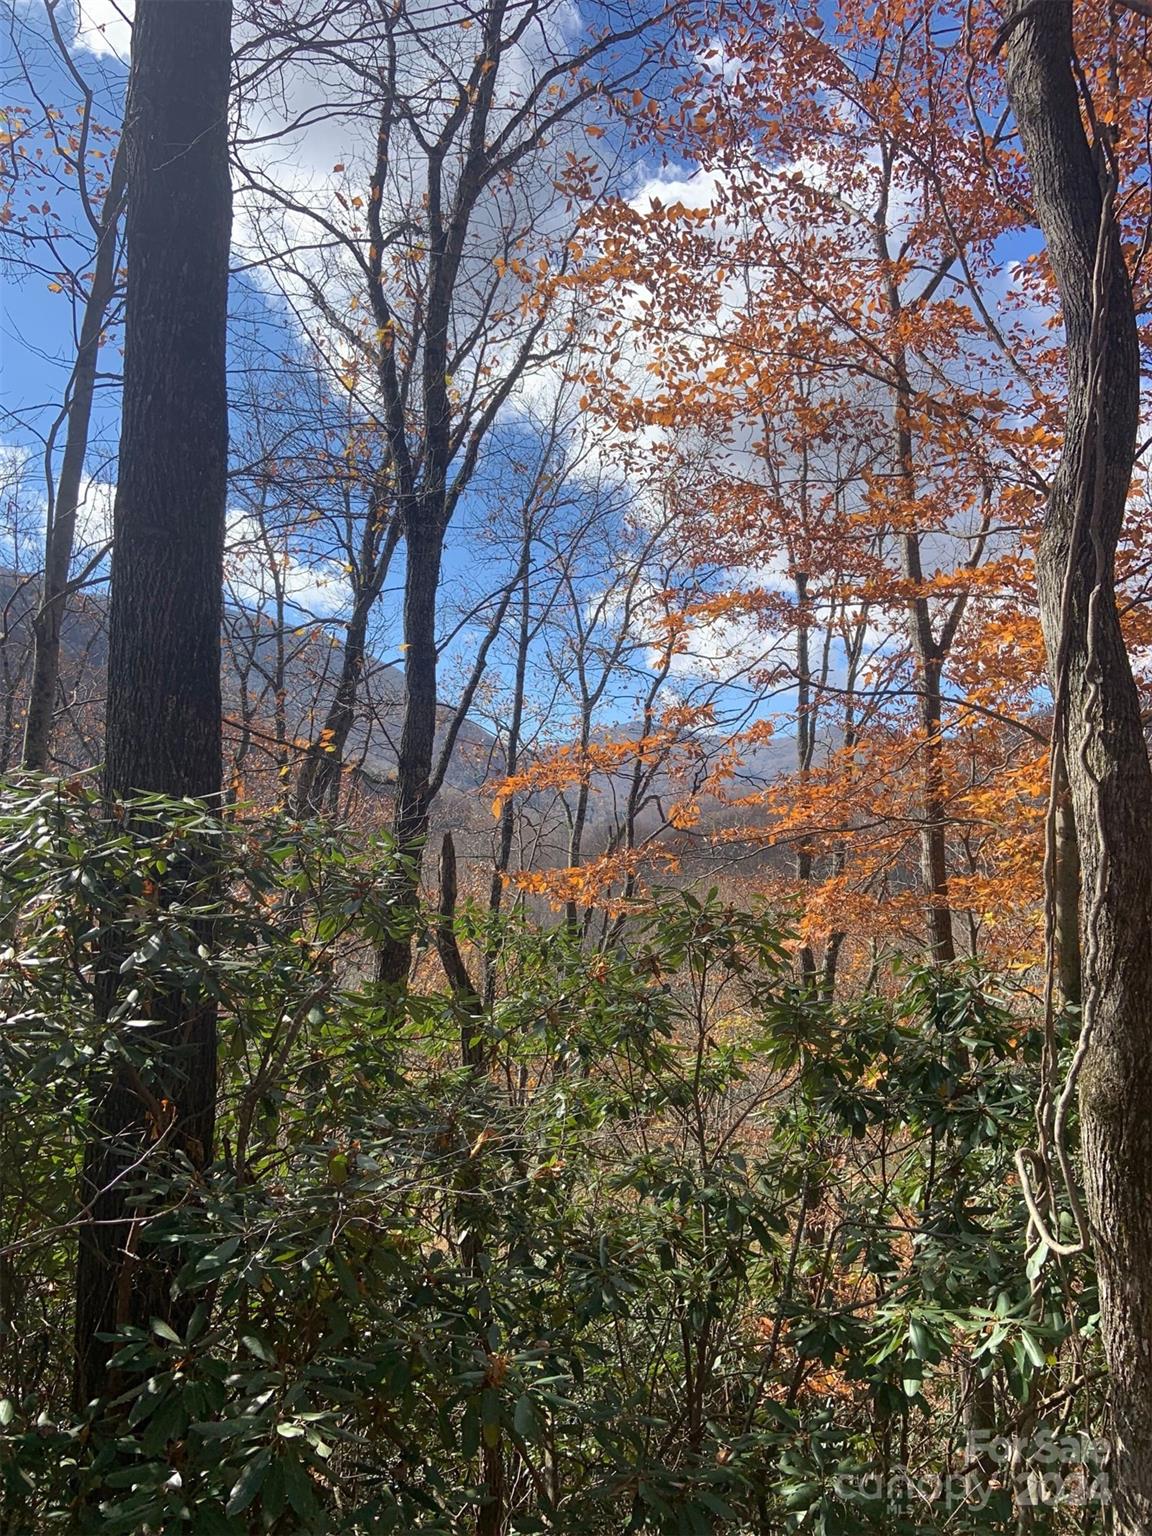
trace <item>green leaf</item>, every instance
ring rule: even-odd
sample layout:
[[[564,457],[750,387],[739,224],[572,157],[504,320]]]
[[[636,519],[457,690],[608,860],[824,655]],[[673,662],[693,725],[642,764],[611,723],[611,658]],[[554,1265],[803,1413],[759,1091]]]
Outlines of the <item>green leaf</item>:
[[[536,1438],[540,1429],[538,1417],[531,1397],[525,1393],[518,1398],[515,1404],[513,1416],[513,1423],[516,1433],[526,1440],[530,1441]]]
[[[922,1360],[928,1359],[933,1351],[933,1340],[928,1330],[919,1319],[913,1318],[909,1325],[909,1340],[916,1356]]]
[[[218,1502],[206,1502],[198,1505],[192,1529],[195,1536],[236,1536],[237,1527],[229,1521]]]
[[[226,1508],[226,1513],[230,1516],[240,1513],[249,1507],[261,1489],[266,1475],[269,1462],[269,1453],[265,1450],[257,1453],[246,1465],[232,1489]]]
[[[736,1523],[738,1516],[721,1498],[707,1490],[700,1490],[695,1495],[696,1501],[726,1521]]]
[[[222,1440],[236,1438],[263,1429],[263,1421],[254,1415],[243,1415],[236,1418],[217,1421],[211,1420],[193,1423],[190,1427],[203,1440]]]
[[[281,1459],[286,1496],[289,1504],[295,1513],[302,1518],[307,1519],[318,1513],[318,1505],[312,1481],[306,1470],[292,1453]]]
[[[286,1499],[286,1485],[282,1460],[276,1459],[271,1462],[261,1492],[261,1512],[265,1521],[276,1520],[284,1510]]]
[[[241,1345],[263,1363],[274,1366],[278,1363],[276,1354],[269,1342],[259,1335],[254,1334],[243,1335],[240,1341]]]
[[[1044,1368],[1048,1362],[1046,1353],[1040,1340],[1033,1334],[1024,1329],[1021,1336],[1023,1348],[1030,1362],[1037,1368]]]
[[[180,1438],[186,1426],[186,1415],[179,1396],[173,1393],[163,1401],[149,1420],[140,1441],[141,1450],[148,1456],[160,1455],[171,1440]]]
[[[1047,1243],[1041,1241],[1029,1257],[1026,1267],[1026,1278],[1033,1281],[1039,1276],[1050,1255]]]

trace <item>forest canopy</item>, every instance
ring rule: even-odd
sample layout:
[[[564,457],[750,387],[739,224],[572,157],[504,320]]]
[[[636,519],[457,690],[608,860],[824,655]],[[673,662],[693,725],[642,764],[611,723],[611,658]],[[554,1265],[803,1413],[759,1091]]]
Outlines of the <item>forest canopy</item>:
[[[5,0],[0,247],[7,289],[0,473],[0,1533],[677,1533],[1145,1533],[1152,1528],[1152,678],[1148,374],[1152,3],[1133,0]]]

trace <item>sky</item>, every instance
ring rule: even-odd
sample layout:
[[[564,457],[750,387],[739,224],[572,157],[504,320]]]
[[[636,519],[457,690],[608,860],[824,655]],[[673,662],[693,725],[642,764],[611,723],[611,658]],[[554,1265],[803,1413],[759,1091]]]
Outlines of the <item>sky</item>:
[[[0,451],[40,458],[43,435],[57,413],[74,351],[75,319],[67,292],[53,292],[51,272],[20,272],[18,260],[8,262],[0,330],[2,353]],[[237,399],[243,392],[242,372],[254,350],[270,356],[298,345],[301,334],[288,299],[299,301],[312,281],[343,303],[352,290],[332,249],[318,250],[288,270],[280,263],[275,280],[251,258],[297,242],[307,226],[297,215],[270,216],[265,198],[259,211],[249,188],[237,187],[235,252],[241,271],[232,284],[234,382]],[[365,129],[337,105],[342,84],[318,69],[287,79],[283,99],[268,111],[308,113],[311,124],[255,158],[261,174],[340,220],[364,184]],[[119,117],[131,42],[127,0],[74,0],[62,23],[72,30],[76,65],[95,90],[103,118],[111,126]],[[716,175],[690,164],[661,164],[630,150],[618,170],[620,185],[638,208],[654,199],[707,206],[720,185]],[[41,0],[10,0],[9,41],[28,66],[42,101],[73,101],[76,90],[59,58],[37,38],[44,32]],[[344,596],[335,550],[312,542],[294,549],[288,589],[302,611],[330,624],[338,621]],[[465,606],[483,577],[485,500],[480,486],[461,508],[458,530],[449,541],[445,567],[446,595]],[[90,462],[92,491],[86,525],[95,536],[111,504],[117,417],[114,382],[109,381],[98,403]],[[729,655],[764,646],[753,625],[728,624],[696,636],[704,664],[726,665]],[[557,373],[544,370],[513,398],[506,416],[505,449],[516,432],[516,410],[546,410],[561,387]],[[397,614],[402,554],[393,571],[373,645],[383,658],[399,662]],[[251,555],[239,554],[232,562],[230,597],[239,602],[253,601],[261,584]],[[464,623],[445,655],[445,674],[460,670],[476,640],[476,628]],[[585,21],[570,0],[558,0],[554,15],[558,43],[578,34]],[[251,517],[237,496],[229,514],[230,531],[242,543],[252,533]],[[744,574],[749,582],[780,588],[786,575],[781,561]],[[583,444],[589,484],[608,467],[603,450]],[[22,100],[11,59],[5,70],[8,100]],[[267,129],[270,120],[252,112],[245,125],[250,132]],[[480,246],[500,233],[477,227]],[[1022,247],[1004,252],[1006,274]],[[333,333],[320,325],[321,340],[332,347]],[[638,354],[630,362],[641,375],[646,359]],[[67,196],[52,199],[61,210],[70,205]],[[24,196],[46,196],[33,183]],[[685,675],[698,665],[678,661]],[[480,249],[485,271],[492,254]]]
[[[59,402],[70,371],[75,349],[74,317],[68,295],[51,292],[47,275],[21,273],[18,249],[15,262],[5,253],[2,341],[2,396],[5,407],[27,416],[41,408],[49,410]],[[46,37],[41,0],[13,0],[1,25],[5,54],[4,75],[6,104],[35,107],[21,73],[25,63],[43,102],[67,106],[76,100],[76,88]],[[88,0],[90,15],[64,12],[61,27],[74,38],[76,63],[96,98],[96,117],[111,127],[118,127],[127,72],[125,46],[129,28],[109,0]],[[68,199],[54,197],[50,182],[31,183],[23,201],[30,201],[38,188],[57,205],[67,225],[75,216]],[[106,422],[115,420],[115,409],[107,411]]]
[[[58,417],[74,354],[78,318],[66,285],[57,284],[51,261],[23,264],[18,244],[7,266],[0,326],[0,449],[27,462],[29,478],[42,474],[44,436]],[[277,221],[264,198],[258,214],[251,190],[238,183],[234,216],[234,246],[237,269],[231,288],[233,391],[237,399],[243,394],[243,372],[256,351],[269,357],[298,345],[302,337],[289,300],[301,300],[307,280],[318,279],[338,295],[342,281],[330,254],[317,254],[312,267],[268,275],[252,258],[309,235],[301,218]],[[251,134],[267,131],[276,115],[311,114],[311,125],[252,158],[269,180],[336,214],[363,187],[364,125],[331,108],[346,83],[314,69],[288,77],[284,97],[269,110],[252,108],[245,126]],[[62,28],[72,41],[75,65],[96,95],[99,117],[111,127],[120,119],[130,47],[130,4],[112,0],[74,0],[61,10]],[[11,102],[35,107],[21,72],[26,71],[41,102],[69,105],[77,99],[75,85],[46,36],[41,0],[11,0],[6,25],[10,57],[4,73]],[[81,532],[102,536],[113,498],[118,415],[116,380],[108,378],[98,390],[89,457],[92,491],[81,517]],[[345,595],[334,551],[312,546],[297,553],[288,585],[302,612],[330,622],[339,618]],[[460,508],[458,535],[449,540],[444,569],[446,594],[464,604],[478,595],[478,576],[485,578],[469,528],[486,515],[479,488]],[[29,181],[18,193],[31,230],[55,220],[85,236],[70,185],[57,190],[47,181]],[[374,643],[383,658],[400,661],[396,616],[404,563],[400,549]],[[516,429],[516,413],[547,410],[560,383],[554,371],[528,382],[506,411],[505,442]],[[559,0],[550,13],[551,37],[542,33],[533,45],[540,51],[563,46],[579,34],[583,19],[568,0]],[[253,600],[261,583],[256,561],[244,553],[231,562],[230,596],[238,602]],[[462,665],[479,632],[465,623],[445,655],[446,674]],[[242,543],[251,532],[251,516],[237,503],[229,511],[229,529]],[[101,371],[115,372],[119,359],[118,343],[105,349]],[[480,246],[499,237],[494,226],[486,237],[483,213],[473,230]],[[27,208],[50,199],[53,211],[47,220]],[[522,77],[530,78],[533,62],[525,56]],[[242,434],[243,423],[235,421],[234,440]],[[545,194],[556,198],[549,180]]]

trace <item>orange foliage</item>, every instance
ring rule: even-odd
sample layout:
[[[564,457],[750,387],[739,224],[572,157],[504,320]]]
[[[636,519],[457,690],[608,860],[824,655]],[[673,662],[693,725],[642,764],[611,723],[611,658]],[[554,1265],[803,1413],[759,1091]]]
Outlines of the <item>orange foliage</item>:
[[[802,912],[801,935],[812,941],[847,932],[908,944],[922,931],[926,908],[947,902],[956,935],[1009,964],[1037,956],[1047,729],[1046,665],[1035,605],[1033,551],[1064,419],[1063,366],[1051,277],[1032,230],[1026,173],[1017,144],[991,130],[1003,109],[1003,84],[993,45],[1001,15],[983,0],[845,0],[834,13],[796,0],[736,0],[718,19],[710,7],[681,7],[681,88],[660,115],[647,103],[629,116],[635,136],[687,165],[642,197],[601,204],[589,219],[576,278],[602,318],[578,368],[592,409],[616,435],[627,467],[673,487],[681,537],[704,565],[731,573],[681,608],[688,636],[735,624],[771,641],[773,661],[756,679],[769,701],[740,744],[749,756],[771,728],[797,739],[796,772],[767,788],[737,790],[734,758],[708,788],[742,816],[719,833],[720,843],[775,851],[754,878]],[[1149,222],[1142,102],[1152,86],[1152,64],[1134,48],[1109,72],[1109,27],[1140,25],[1096,7],[1077,8],[1084,57],[1096,73],[1104,115],[1118,124],[1130,189],[1123,208],[1133,255]],[[1119,577],[1134,597],[1125,617],[1131,645],[1151,653],[1147,502],[1137,497]],[[944,826],[946,880],[927,890],[919,878],[925,836]],[[673,813],[673,826],[696,825],[700,804],[692,799]],[[584,772],[570,757],[538,772]],[[1138,290],[1152,280],[1139,263]]]

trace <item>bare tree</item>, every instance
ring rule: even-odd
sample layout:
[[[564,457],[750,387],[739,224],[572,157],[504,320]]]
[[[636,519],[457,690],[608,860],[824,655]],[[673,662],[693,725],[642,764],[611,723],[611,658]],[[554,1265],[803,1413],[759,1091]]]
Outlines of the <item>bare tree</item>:
[[[119,292],[119,236],[124,190],[126,158],[121,137],[113,150],[111,169],[100,193],[91,184],[87,153],[92,138],[95,94],[74,62],[60,27],[58,0],[46,0],[46,12],[56,49],[78,91],[82,105],[74,160],[82,210],[93,239],[92,268],[86,284],[78,275],[72,281],[81,313],[76,355],[63,412],[64,444],[59,473],[54,485],[49,477],[43,578],[33,629],[34,644],[23,745],[23,767],[42,771],[49,766],[57,685],[60,673],[61,632],[67,596],[79,588],[107,550],[98,550],[83,570],[72,577],[78,511],[83,497],[85,464],[96,389],[99,354]],[[50,463],[59,421],[50,435],[47,456]]]
[[[0,454],[0,691],[0,772],[8,772],[18,755],[20,712],[31,662],[30,621],[35,608],[36,588],[42,549],[39,509],[30,483],[34,480],[29,455],[14,449]]]
[[[437,595],[448,528],[476,475],[487,438],[521,382],[565,353],[570,334],[553,297],[569,263],[576,197],[600,173],[582,129],[601,135],[609,94],[652,68],[636,41],[659,17],[650,7],[600,6],[575,41],[565,38],[553,0],[493,0],[468,8],[394,6],[383,13],[361,0],[331,0],[278,25],[256,16],[258,38],[244,54],[244,92],[251,101],[283,89],[282,59],[305,60],[323,83],[308,103],[288,103],[289,123],[342,121],[352,125],[353,146],[336,165],[360,167],[360,193],[334,187],[320,199],[288,184],[269,150],[271,129],[255,136],[241,158],[261,224],[262,259],[329,350],[335,370],[352,379],[382,431],[383,447],[368,515],[381,554],[391,549],[393,517],[405,549],[403,622],[405,709],[398,747],[394,832],[404,871],[395,888],[398,909],[412,907],[434,790],[437,717]],[[410,942],[399,934],[381,948],[380,978],[395,985],[407,975]],[[370,579],[364,591],[368,606],[380,582]]]
[[[31,664],[20,685],[23,716],[23,767],[42,770],[49,766],[53,731],[60,703],[61,635],[69,600],[97,575],[105,576],[106,539],[77,551],[78,520],[90,495],[88,456],[99,389],[117,384],[115,370],[100,371],[101,350],[118,319],[121,294],[119,233],[125,178],[119,131],[124,95],[118,80],[82,66],[60,0],[43,0],[43,4],[9,9],[9,36],[13,75],[6,84],[19,91],[26,106],[12,115],[8,170],[11,195],[0,239],[4,263],[21,281],[49,288],[71,307],[74,351],[59,408],[45,430],[36,421],[44,406],[10,413],[23,433],[33,432],[41,441],[44,472],[42,562],[31,629]],[[45,99],[45,78],[56,77],[57,100]]]

